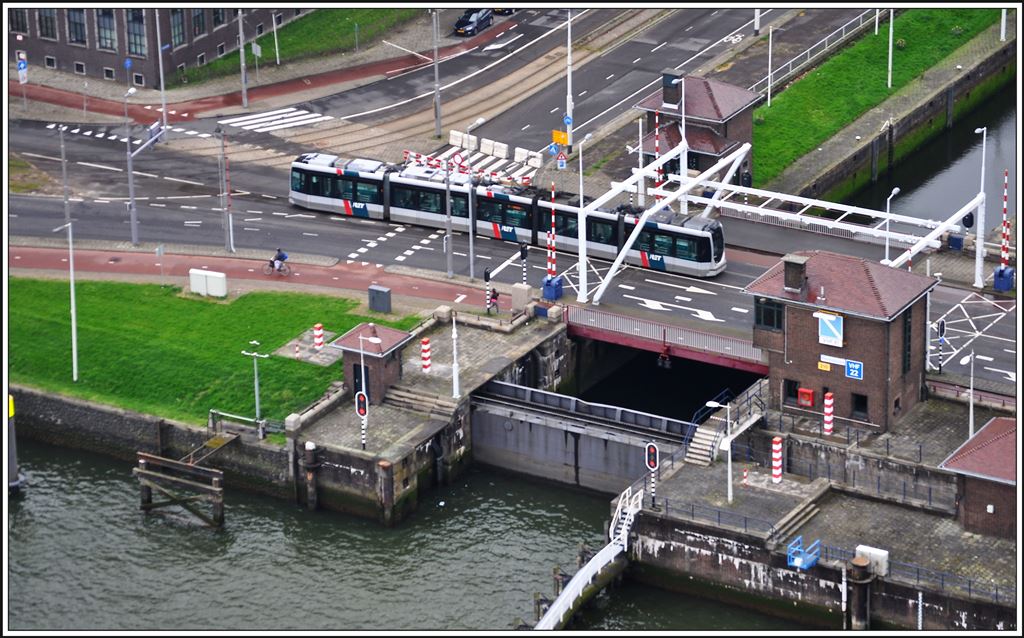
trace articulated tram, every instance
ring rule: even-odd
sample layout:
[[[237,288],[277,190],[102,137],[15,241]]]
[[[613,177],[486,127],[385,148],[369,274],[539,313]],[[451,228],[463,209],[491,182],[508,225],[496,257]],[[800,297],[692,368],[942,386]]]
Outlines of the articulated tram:
[[[424,166],[399,167],[368,159],[343,159],[330,154],[311,153],[300,155],[291,165],[289,202],[294,205],[313,210],[365,218],[439,228],[446,227],[445,170]],[[569,201],[570,194],[556,193],[552,204],[550,191],[524,186],[482,185],[471,188],[467,174],[451,171],[449,179],[453,231],[470,232],[468,197],[472,197],[476,232],[496,239],[545,246],[554,208],[557,250],[577,252],[579,239],[577,204]],[[653,216],[627,255],[626,262],[645,268],[705,277],[718,275],[726,266],[723,231],[720,221],[663,210]],[[643,210],[621,206],[613,210],[597,210],[587,215],[586,225],[587,255],[612,260],[635,227]]]

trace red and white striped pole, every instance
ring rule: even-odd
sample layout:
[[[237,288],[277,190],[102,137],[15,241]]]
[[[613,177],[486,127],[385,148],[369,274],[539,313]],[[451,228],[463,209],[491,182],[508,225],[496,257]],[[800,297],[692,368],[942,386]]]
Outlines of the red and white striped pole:
[[[324,331],[321,322],[314,325],[313,331],[314,343],[314,348],[318,351],[322,350],[324,346]]]
[[[772,484],[779,484],[782,480],[782,438],[777,436],[772,439]]]
[[[655,138],[654,142],[655,157],[655,161],[659,160],[660,154],[659,146],[660,137],[659,112],[655,110]],[[655,185],[659,189],[663,182],[663,173],[660,167],[657,172],[658,176]],[[660,200],[661,196],[656,196],[656,200]]]
[[[832,392],[827,392],[824,396],[824,417],[823,415],[824,433],[830,436],[833,432],[834,400],[834,397]]]
[[[547,275],[552,279],[557,276],[556,253],[556,243],[555,236],[556,228],[555,224],[556,220],[555,211],[555,184],[552,180],[551,187],[551,225],[548,237],[548,252]]]
[[[425,373],[430,373],[431,363],[431,359],[430,342],[429,338],[423,338],[421,341],[421,349],[422,371]]]
[[[297,360],[301,358],[300,351],[300,347],[298,343],[296,343],[295,346],[295,357]]]
[[[744,468],[743,473],[742,482],[742,484],[745,488],[748,484],[748,468]]]
[[[1003,201],[1002,224],[1001,264],[1001,269],[1005,270],[1009,264],[1009,227],[1007,217],[1007,201],[1008,179],[1008,169],[1004,169],[1004,188]]]

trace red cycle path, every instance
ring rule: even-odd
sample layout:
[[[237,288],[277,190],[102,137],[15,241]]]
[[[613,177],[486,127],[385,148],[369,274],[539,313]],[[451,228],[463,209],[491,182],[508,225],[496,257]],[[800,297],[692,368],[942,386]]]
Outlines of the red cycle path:
[[[485,295],[483,288],[456,282],[445,281],[439,272],[437,280],[387,272],[371,263],[354,262],[350,264],[340,263],[330,267],[291,263],[292,274],[286,278],[280,275],[264,275],[262,269],[266,261],[228,257],[166,254],[161,258],[149,253],[75,249],[75,275],[82,273],[104,273],[131,276],[143,275],[160,277],[162,263],[164,276],[185,279],[192,268],[225,273],[229,280],[238,279],[275,282],[279,289],[288,289],[294,285],[299,293],[303,286],[310,285],[357,291],[365,294],[370,285],[379,285],[390,289],[392,294],[436,301],[440,304],[453,305],[460,294],[465,296],[459,303],[482,306]],[[67,249],[14,246],[9,246],[9,268],[68,270],[68,253]]]

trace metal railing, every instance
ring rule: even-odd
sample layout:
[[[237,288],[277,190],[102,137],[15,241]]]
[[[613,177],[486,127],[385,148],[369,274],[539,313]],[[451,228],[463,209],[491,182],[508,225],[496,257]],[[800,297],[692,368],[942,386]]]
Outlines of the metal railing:
[[[665,515],[673,515],[688,518],[693,521],[698,521],[711,524],[720,527],[726,527],[736,530],[741,530],[746,533],[756,533],[774,535],[776,531],[774,524],[766,520],[694,503],[681,503],[673,504],[667,497],[663,502]]]
[[[951,399],[962,400],[961,397],[969,397],[970,393],[968,389],[956,384],[926,378],[926,385],[930,394],[939,397]],[[981,390],[974,388],[974,397],[977,404],[998,405],[1005,409],[1016,410],[1017,397]]]
[[[857,34],[866,21],[873,19],[874,11],[869,9],[864,11],[788,62],[772,70],[770,75],[773,87],[777,82],[783,82],[829,50],[843,43],[850,38]],[[769,75],[765,77],[751,85],[748,90],[758,93],[767,92]],[[888,13],[883,11],[879,18],[881,23],[883,14],[888,20]]]
[[[854,233],[851,229],[831,227],[820,224],[814,224],[814,217],[804,217],[799,220],[793,219],[781,219],[772,215],[760,215],[747,211],[741,211],[723,206],[718,209],[721,216],[757,222],[780,227],[826,235],[848,240],[865,241],[871,243],[883,243],[885,238],[877,239],[866,235]]]
[[[566,305],[564,315],[566,323],[590,327],[649,340],[658,343],[667,343],[692,349],[701,350],[738,359],[759,363],[765,363],[761,350],[753,345],[751,341],[713,334],[680,327],[573,305]]]

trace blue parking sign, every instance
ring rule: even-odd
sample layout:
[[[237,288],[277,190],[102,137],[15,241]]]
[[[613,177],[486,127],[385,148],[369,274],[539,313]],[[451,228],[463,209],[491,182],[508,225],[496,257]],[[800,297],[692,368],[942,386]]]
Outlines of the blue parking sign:
[[[130,58],[126,58],[124,62],[124,66],[126,70],[130,70],[132,67],[132,61]]]
[[[861,362],[847,359],[846,362],[845,376],[852,379],[863,380],[863,363]]]

